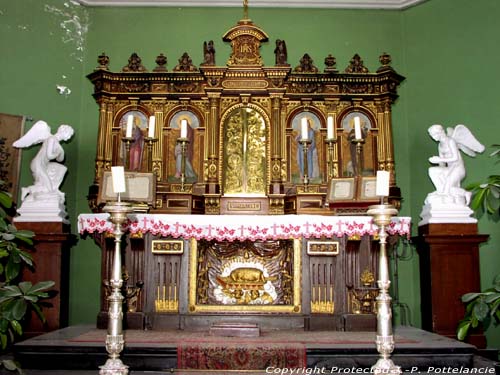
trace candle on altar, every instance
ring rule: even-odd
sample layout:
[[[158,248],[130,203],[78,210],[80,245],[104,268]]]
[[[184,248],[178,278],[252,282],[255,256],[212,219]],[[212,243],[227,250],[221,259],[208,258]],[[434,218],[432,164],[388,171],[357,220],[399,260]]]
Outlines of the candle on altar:
[[[187,120],[183,119],[182,121],[181,119],[181,127],[180,138],[184,138],[183,139],[187,138]]]
[[[157,289],[157,299],[159,302],[160,298],[160,287],[158,284]]]
[[[332,116],[328,116],[327,121],[327,139],[334,139],[335,137],[335,130],[334,126],[333,117]]]
[[[163,301],[167,300],[166,299],[166,287],[167,286],[163,285]]]
[[[355,117],[354,118],[354,125],[355,135],[355,139],[359,140],[362,139],[361,126],[360,122],[360,118],[357,116]]]
[[[308,122],[307,118],[303,117],[301,121],[301,140],[307,140],[308,138]]]
[[[133,122],[134,116],[132,115],[128,115],[127,120],[126,133],[126,137],[131,139],[132,135]]]
[[[174,301],[178,300],[177,299],[177,286],[178,285],[174,284]]]
[[[381,197],[388,196],[389,194],[389,186],[390,174],[388,171],[378,170],[376,176],[376,195]]]
[[[125,177],[124,168],[123,166],[112,166],[111,168],[112,172],[112,176],[113,188],[114,193],[122,193],[126,191]]]
[[[149,138],[154,138],[155,132],[155,116],[150,116],[149,118],[148,135]]]

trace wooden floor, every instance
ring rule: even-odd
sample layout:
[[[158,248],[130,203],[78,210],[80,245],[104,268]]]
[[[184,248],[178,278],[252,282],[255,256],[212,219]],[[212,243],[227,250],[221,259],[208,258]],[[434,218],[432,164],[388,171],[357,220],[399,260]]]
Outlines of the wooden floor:
[[[81,374],[96,374],[107,358],[104,342],[106,330],[97,330],[91,326],[72,326],[51,333],[26,340],[15,345],[14,350],[15,359],[19,361],[26,374],[38,375]],[[298,331],[263,332],[256,341],[299,343],[305,347],[308,366],[302,370],[302,374],[313,374],[352,373],[356,371],[366,374],[379,357],[376,349],[374,332]],[[404,371],[410,373],[443,373],[443,369],[455,369],[459,371],[479,366],[488,373],[495,373],[494,362],[480,359],[474,346],[411,327],[396,327],[394,334],[396,342],[392,360]],[[221,343],[228,343],[247,339],[228,337],[211,337],[206,333],[182,331],[125,331],[126,346],[120,357],[130,370],[130,374],[170,374],[183,375],[204,373],[221,375],[228,374],[258,375],[267,373],[286,374],[286,372],[271,372],[262,369],[253,371],[223,371],[178,369],[177,352],[179,344],[197,338],[205,342],[215,340]]]

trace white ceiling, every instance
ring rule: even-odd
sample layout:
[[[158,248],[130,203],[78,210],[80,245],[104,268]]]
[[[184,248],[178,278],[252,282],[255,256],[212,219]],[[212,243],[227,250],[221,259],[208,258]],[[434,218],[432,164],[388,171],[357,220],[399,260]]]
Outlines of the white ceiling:
[[[249,0],[249,8],[260,7],[309,8],[333,8],[356,9],[405,9],[427,0]],[[85,6],[154,6],[177,7],[243,7],[243,0],[75,0],[79,3]]]

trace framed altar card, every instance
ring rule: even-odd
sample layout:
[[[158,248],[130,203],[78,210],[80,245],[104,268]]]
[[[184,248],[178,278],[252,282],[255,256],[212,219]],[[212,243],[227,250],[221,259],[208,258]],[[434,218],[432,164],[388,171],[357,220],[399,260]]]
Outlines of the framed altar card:
[[[378,199],[376,195],[376,177],[374,176],[370,176],[366,177],[366,176],[361,178],[359,184],[360,184],[359,189],[359,197],[358,197],[360,201],[374,201]]]
[[[126,191],[121,194],[121,199],[124,201],[138,202],[153,206],[155,202],[156,180],[154,173],[145,173],[125,171],[125,179]],[[104,171],[98,198],[98,204],[105,203],[109,201],[116,201],[117,195],[113,190],[112,174],[111,171]]]
[[[355,193],[356,189],[355,178],[335,178],[330,180],[328,187],[326,200],[330,203],[341,202],[349,202],[355,199]]]

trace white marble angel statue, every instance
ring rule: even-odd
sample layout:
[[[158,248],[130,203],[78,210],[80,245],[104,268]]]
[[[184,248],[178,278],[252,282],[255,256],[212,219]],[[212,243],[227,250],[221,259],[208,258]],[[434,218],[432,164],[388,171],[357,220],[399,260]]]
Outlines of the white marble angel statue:
[[[49,125],[43,121],[37,121],[26,134],[12,144],[18,148],[25,148],[42,143],[41,148],[31,162],[30,167],[33,177],[33,185],[27,187],[23,187],[21,191],[21,200],[23,204],[18,211],[22,214],[29,205],[31,207],[30,211],[39,211],[41,206],[45,206],[50,211],[51,209],[46,205],[56,206],[58,211],[57,215],[62,213],[64,205],[64,194],[59,189],[67,170],[66,166],[62,164],[65,154],[60,142],[69,140],[73,136],[74,132],[73,128],[68,125],[60,125],[56,133],[52,135]],[[45,215],[49,212],[46,210]]]
[[[428,222],[461,222],[464,218],[468,218],[472,212],[468,207],[472,194],[461,187],[461,182],[464,178],[466,174],[465,166],[462,158],[461,151],[472,157],[484,151],[485,147],[479,142],[465,125],[458,124],[453,128],[447,128],[446,133],[442,125],[437,124],[429,127],[428,132],[431,137],[438,142],[438,155],[429,158],[429,162],[436,165],[429,168],[428,174],[436,189],[435,191],[428,194],[426,198],[423,212],[421,216],[428,218],[441,216],[445,221],[433,220]],[[464,219],[465,223],[469,219]]]

